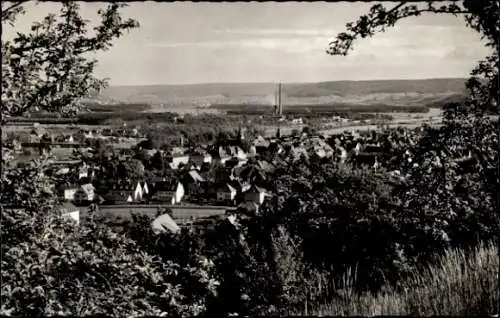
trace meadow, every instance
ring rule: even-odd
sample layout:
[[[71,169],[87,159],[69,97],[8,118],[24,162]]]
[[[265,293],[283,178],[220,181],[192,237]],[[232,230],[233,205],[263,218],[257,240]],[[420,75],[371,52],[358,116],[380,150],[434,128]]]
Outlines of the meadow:
[[[498,247],[496,242],[481,243],[472,250],[447,249],[436,264],[423,268],[402,283],[403,291],[388,287],[383,292],[375,293],[358,293],[351,288],[355,281],[355,270],[346,271],[344,283],[346,290],[342,297],[336,297],[328,303],[304,309],[299,315],[335,316],[437,316],[480,316],[498,312],[499,286],[498,276],[499,266]]]

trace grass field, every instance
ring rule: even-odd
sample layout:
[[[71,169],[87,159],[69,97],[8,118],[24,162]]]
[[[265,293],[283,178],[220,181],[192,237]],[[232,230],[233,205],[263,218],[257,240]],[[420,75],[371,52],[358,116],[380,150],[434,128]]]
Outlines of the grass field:
[[[201,218],[219,215],[224,215],[226,211],[231,207],[215,206],[206,206],[202,207],[192,206],[181,206],[159,205],[110,205],[108,206],[100,206],[99,208],[100,214],[111,220],[118,220],[120,221],[131,220],[132,214],[145,215],[153,218],[155,217],[159,206],[164,207],[162,208],[168,207],[172,210],[174,220],[181,220],[193,218]],[[82,219],[88,216],[88,207],[79,207]]]
[[[343,297],[339,297],[324,305],[308,309],[305,313],[299,314],[325,316],[370,316],[382,315],[413,316],[485,316],[499,313],[499,260],[498,247],[494,241],[487,244],[482,244],[469,253],[462,250],[448,250],[441,258],[438,264],[430,267],[403,282],[404,292],[399,292],[389,287],[387,291],[376,294],[358,294],[350,289],[350,282],[355,281],[354,270],[346,276],[347,287],[343,290]]]

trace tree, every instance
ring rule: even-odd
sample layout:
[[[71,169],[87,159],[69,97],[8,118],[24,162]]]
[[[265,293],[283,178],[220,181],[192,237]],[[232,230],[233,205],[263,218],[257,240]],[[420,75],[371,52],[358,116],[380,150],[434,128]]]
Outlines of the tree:
[[[132,233],[119,234],[92,213],[87,220],[82,214],[82,222],[78,228],[63,219],[55,207],[59,202],[53,191],[54,181],[47,174],[49,159],[45,155],[20,170],[14,165],[12,149],[2,139],[1,202],[0,233],[2,238],[1,251],[2,266],[0,314],[26,316],[59,315],[81,315],[140,316],[149,315],[196,316],[204,311],[206,299],[214,293],[217,282],[213,278],[211,262],[190,253],[189,263],[178,264],[171,254],[159,256],[154,251],[146,252],[140,242],[129,237]],[[47,111],[66,114],[84,93],[89,91],[97,81],[92,75],[94,62],[85,62],[81,57],[84,53],[109,48],[112,39],[120,36],[123,30],[137,25],[135,21],[122,22],[118,10],[122,5],[112,4],[105,10],[100,10],[103,25],[96,27],[96,37],[84,37],[84,21],[78,16],[76,3],[64,3],[61,15],[64,20],[56,24],[53,14],[32,28],[35,34],[25,35],[19,34],[13,44],[2,42],[2,46],[11,52],[2,51],[2,71],[12,72],[3,74],[2,115],[17,115],[34,110],[38,102]],[[2,23],[15,21],[16,16],[23,12],[23,2],[2,4]],[[149,229],[150,219],[144,224],[138,220],[135,234],[144,241],[154,241]],[[108,164],[107,169],[117,171],[119,164],[105,158],[102,152],[93,159],[100,158],[102,164]],[[143,169],[140,163],[126,162],[123,170],[132,174]],[[110,159],[117,159],[117,155],[110,151]]]
[[[84,226],[76,228],[54,214],[39,214],[35,217],[27,212],[2,208],[1,228],[2,240],[1,306],[0,311],[2,315],[28,316],[63,315],[71,315],[78,316],[99,314],[108,316],[140,316],[151,315],[194,316],[203,311],[205,299],[215,288],[216,281],[212,279],[210,264],[204,265],[199,258],[199,264],[187,264],[181,265],[171,260],[144,251],[142,247],[124,234],[117,234],[100,220],[92,220]],[[143,229],[140,233],[143,238],[148,237]]]
[[[418,16],[424,13],[463,15],[467,26],[480,33],[482,39],[486,41],[486,46],[492,49],[492,54],[478,63],[471,73],[471,76],[466,85],[469,90],[469,110],[473,109],[477,112],[482,113],[492,111],[498,114],[499,108],[499,98],[500,94],[498,85],[499,79],[498,75],[500,31],[500,6],[498,1],[490,0],[464,0],[459,2],[447,3],[432,1],[426,1],[422,4],[402,2],[388,9],[383,4],[376,4],[372,6],[368,13],[360,17],[357,21],[346,24],[346,31],[338,34],[335,40],[331,42],[327,53],[333,55],[346,55],[353,47],[353,43],[356,39],[370,37],[379,32],[384,32],[387,27],[392,27],[399,21],[407,17]]]
[[[133,159],[125,161],[121,161],[118,166],[118,174],[120,178],[120,179],[131,180],[138,180],[144,177],[145,168],[142,162],[136,159]]]
[[[120,10],[125,4],[115,3],[109,4],[107,8],[97,10],[102,22],[95,28],[95,35],[91,36],[87,35],[89,29],[87,25],[89,21],[82,18],[79,13],[79,5],[75,2],[63,2],[59,15],[50,14],[41,21],[33,23],[30,33],[25,34],[19,33],[10,41],[5,41],[2,37],[2,117],[17,116],[40,110],[57,113],[64,116],[73,114],[82,108],[80,102],[81,98],[97,93],[107,85],[107,81],[96,78],[93,73],[97,60],[87,58],[88,53],[94,53],[108,50],[112,45],[113,40],[121,37],[124,33],[139,26],[138,22],[133,19],[123,19],[120,14]],[[24,12],[24,2],[2,2],[2,28],[9,24],[14,27],[16,18]]]
[[[378,32],[384,32],[386,28],[394,26],[397,21],[413,16],[418,16],[424,13],[447,14],[460,15],[464,16],[466,25],[479,33],[486,46],[492,50],[491,55],[480,61],[472,71],[466,85],[469,92],[467,100],[463,104],[455,103],[450,104],[445,107],[444,127],[440,129],[433,129],[427,128],[424,133],[428,136],[439,135],[439,140],[428,139],[427,148],[421,148],[419,152],[423,153],[432,148],[442,149],[453,154],[447,164],[451,164],[457,159],[456,154],[460,151],[471,151],[478,160],[478,171],[482,176],[483,182],[491,195],[496,198],[497,209],[499,209],[500,199],[498,188],[500,183],[500,163],[497,149],[491,145],[491,141],[498,143],[500,128],[500,121],[493,123],[491,119],[485,116],[489,113],[499,114],[500,107],[499,102],[500,91],[498,70],[499,66],[500,32],[500,2],[492,0],[464,0],[459,2],[445,3],[427,1],[423,4],[410,4],[402,2],[389,9],[381,4],[373,5],[367,14],[362,16],[355,22],[346,24],[346,31],[337,35],[336,40],[330,43],[330,47],[327,53],[334,55],[347,55],[353,44],[354,40],[371,36]],[[483,138],[490,135],[492,138]]]

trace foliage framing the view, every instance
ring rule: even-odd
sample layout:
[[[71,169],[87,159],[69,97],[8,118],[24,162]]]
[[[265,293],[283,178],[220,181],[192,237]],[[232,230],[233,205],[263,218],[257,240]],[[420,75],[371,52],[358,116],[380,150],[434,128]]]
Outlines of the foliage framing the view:
[[[499,100],[499,79],[498,75],[499,57],[498,53],[500,38],[500,10],[498,1],[486,0],[465,0],[461,2],[446,3],[435,1],[427,1],[423,4],[402,2],[389,9],[380,4],[373,5],[367,14],[362,16],[355,22],[346,24],[346,31],[338,34],[335,40],[331,42],[327,53],[333,55],[347,55],[349,50],[353,49],[353,43],[356,39],[370,37],[379,32],[383,32],[389,27],[393,27],[400,19],[419,16],[425,13],[464,15],[466,25],[479,33],[486,46],[492,49],[492,54],[479,62],[472,72],[467,84],[472,102],[468,106],[474,106],[479,112],[492,111],[498,114]]]
[[[41,21],[33,24],[29,33],[19,33],[10,41],[2,41],[2,117],[19,116],[39,110],[58,113],[62,115],[74,114],[81,106],[78,101],[82,98],[98,92],[107,85],[106,81],[97,78],[93,75],[97,60],[88,58],[88,55],[111,48],[113,40],[121,37],[125,32],[139,26],[138,22],[133,19],[123,19],[120,14],[120,9],[127,5],[116,3],[109,4],[106,8],[97,10],[101,20],[97,26],[93,28],[94,35],[89,36],[88,20],[82,18],[79,12],[80,5],[75,2],[61,2],[62,7],[59,14],[50,14]],[[2,27],[13,26],[18,15],[24,14],[23,2],[2,2]]]
[[[353,299],[344,291],[354,283],[380,285],[413,272],[420,261],[432,259],[435,253],[449,246],[459,246],[482,240],[497,239],[499,226],[491,200],[496,178],[489,179],[492,164],[498,160],[498,135],[489,121],[464,121],[450,124],[442,130],[427,128],[413,140],[395,132],[396,145],[386,153],[397,159],[385,158],[383,163],[392,169],[398,168],[410,175],[406,180],[390,187],[388,173],[382,168],[376,172],[355,166],[327,164],[311,155],[310,160],[290,160],[276,157],[277,172],[266,177],[270,180],[278,179],[279,208],[268,202],[261,209],[262,215],[233,226],[227,221],[220,222],[215,230],[205,229],[205,233],[190,232],[176,237],[169,235],[152,236],[149,220],[136,219],[124,233],[118,234],[96,219],[76,230],[63,222],[54,211],[55,195],[47,190],[51,182],[44,173],[45,161],[36,162],[21,170],[8,166],[11,158],[2,153],[2,202],[25,207],[24,211],[2,208],[2,297],[0,313],[15,315],[69,315],[104,314],[116,316],[169,315],[192,316],[203,313],[225,314],[236,311],[242,314],[262,314],[279,312],[306,304],[324,297],[329,288],[336,298]],[[357,268],[357,282],[342,282],[343,271],[352,266]],[[401,155],[408,148],[414,153],[418,167],[408,167]],[[459,160],[470,149],[473,153],[473,164],[468,166]],[[442,165],[427,164],[436,157],[441,158]],[[199,256],[208,255],[212,261]]]

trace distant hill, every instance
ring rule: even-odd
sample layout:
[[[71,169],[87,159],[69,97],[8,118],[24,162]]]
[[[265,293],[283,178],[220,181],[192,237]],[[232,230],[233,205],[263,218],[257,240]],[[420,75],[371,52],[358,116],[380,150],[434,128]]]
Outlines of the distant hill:
[[[374,103],[403,104],[414,105],[420,103],[431,103],[450,97],[465,94],[465,79],[451,78],[453,79],[393,80],[349,81],[338,81],[314,83],[298,83],[284,84],[284,103],[289,106],[304,104],[353,103],[367,105]],[[206,84],[177,85],[131,86],[115,86],[107,88],[98,98],[99,100],[126,103],[145,103],[154,105],[157,111],[162,109],[167,110],[178,108],[184,108],[207,107],[213,104],[255,104],[272,105],[274,101],[274,93],[277,85],[273,83],[208,83]]]

